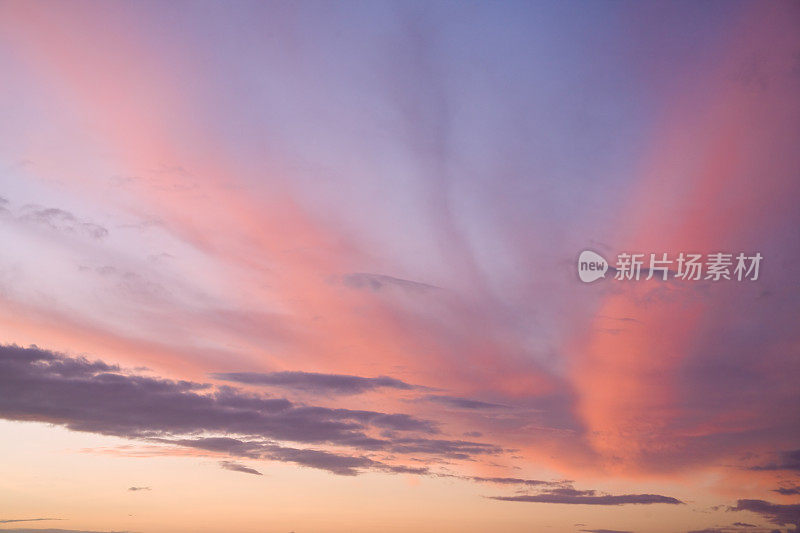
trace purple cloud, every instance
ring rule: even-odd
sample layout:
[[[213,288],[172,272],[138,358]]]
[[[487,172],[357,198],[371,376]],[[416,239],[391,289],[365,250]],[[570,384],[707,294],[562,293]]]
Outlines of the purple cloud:
[[[263,474],[257,470],[246,466],[242,464],[235,461],[229,461],[220,461],[221,468],[232,471],[245,473],[255,475],[262,476]]]
[[[651,494],[635,494],[615,495],[599,494],[593,490],[578,490],[571,487],[562,487],[548,490],[538,494],[533,495],[499,496],[491,497],[493,500],[536,503],[546,503],[611,506],[631,504],[681,504],[685,503],[673,497]]]
[[[777,460],[763,465],[757,465],[750,468],[751,470],[764,471],[785,470],[796,471],[800,471],[800,449],[794,450],[780,452],[778,455]]]
[[[476,410],[508,409],[509,407],[505,405],[464,398],[444,395],[427,395],[421,399],[459,409]]]
[[[508,477],[486,477],[473,476],[471,477],[465,478],[476,482],[487,483],[492,483],[504,485],[523,485],[532,486],[551,485],[558,484],[555,482],[550,482],[542,480],[528,479]]]
[[[407,415],[296,404],[284,398],[267,398],[243,393],[230,387],[213,388],[208,385],[185,381],[174,381],[137,375],[105,362],[69,357],[34,347],[24,348],[12,345],[0,347],[0,419],[50,422],[74,430],[188,446],[243,457],[270,459],[324,469],[337,474],[354,475],[362,468],[394,472],[425,472],[421,469],[398,468],[360,455],[336,454],[321,450],[279,445],[276,441],[289,441],[307,445],[332,445],[362,452],[379,452],[470,459],[474,456],[500,454],[502,449],[492,444],[430,437],[440,432],[434,423]],[[190,438],[198,433],[227,435],[223,437]],[[372,436],[380,431],[384,437]]]
[[[791,495],[800,495],[800,485],[796,486],[788,486],[777,488],[772,491],[780,494],[788,496]]]
[[[432,285],[379,274],[365,273],[353,273],[342,276],[342,283],[349,288],[358,289],[369,289],[373,291],[378,291],[386,287],[397,287],[406,291],[419,292],[425,292],[438,289],[438,287]]]
[[[216,379],[250,385],[269,386],[303,391],[319,394],[340,394],[345,395],[358,394],[377,389],[384,388],[403,390],[411,390],[417,387],[396,379],[385,376],[371,378],[347,375],[292,371],[266,373],[244,372],[214,373],[209,376]]]
[[[23,522],[27,522],[50,521],[59,521],[65,519],[57,518],[29,518],[25,519],[0,519],[0,524],[14,523]],[[3,530],[6,531],[8,530]]]
[[[61,529],[50,528],[44,529],[34,529],[24,528],[22,529],[16,528],[14,529],[3,529],[3,533],[131,533],[126,531],[95,531],[83,530]]]
[[[739,499],[736,506],[727,508],[730,511],[748,511],[759,515],[771,523],[778,525],[791,525],[800,531],[800,504],[785,505],[772,503],[763,500],[743,499]]]

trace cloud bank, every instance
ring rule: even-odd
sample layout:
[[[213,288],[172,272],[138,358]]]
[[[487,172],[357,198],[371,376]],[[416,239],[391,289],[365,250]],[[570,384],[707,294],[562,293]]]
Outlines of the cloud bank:
[[[125,371],[118,366],[79,357],[70,357],[34,347],[26,348],[11,345],[0,347],[0,417],[9,420],[45,422],[64,426],[72,430],[154,441],[240,456],[290,462],[345,475],[355,475],[361,468],[393,472],[424,472],[424,469],[385,464],[363,454],[376,452],[424,457],[471,460],[476,456],[501,454],[503,449],[492,444],[434,437],[441,432],[436,423],[405,414],[323,407],[296,404],[284,398],[267,398],[243,393],[230,387],[213,388],[206,384],[146,377]],[[301,447],[285,446],[282,442],[347,449],[351,454]]]

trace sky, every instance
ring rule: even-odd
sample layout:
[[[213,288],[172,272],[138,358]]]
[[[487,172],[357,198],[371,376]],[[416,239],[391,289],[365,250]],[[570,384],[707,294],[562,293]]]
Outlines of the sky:
[[[101,532],[701,532],[800,532],[800,47],[800,6],[795,2],[400,2],[0,1],[0,531]],[[759,275],[743,280],[677,279],[619,279],[624,254],[761,254]],[[605,277],[587,284],[579,280],[577,258],[584,249],[598,253],[613,266]]]

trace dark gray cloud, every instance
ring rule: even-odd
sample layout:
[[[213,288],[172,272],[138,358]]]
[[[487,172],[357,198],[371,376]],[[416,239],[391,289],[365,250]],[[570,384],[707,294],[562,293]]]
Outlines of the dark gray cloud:
[[[163,441],[182,446],[254,459],[265,459],[292,463],[302,466],[325,470],[335,474],[351,476],[358,474],[360,469],[380,468],[382,464],[363,456],[342,455],[321,450],[287,447],[260,440],[242,440],[229,437],[214,437]]]
[[[19,220],[25,222],[45,227],[65,233],[80,235],[96,239],[102,239],[108,235],[108,230],[104,226],[79,218],[71,212],[57,208],[49,208],[36,205],[27,205],[22,208],[19,216]]]
[[[504,450],[491,444],[431,437],[439,431],[434,423],[407,415],[296,404],[284,398],[269,398],[248,394],[226,386],[214,388],[206,384],[160,379],[135,374],[104,362],[65,356],[35,347],[25,348],[11,345],[0,347],[0,419],[43,422],[65,426],[72,430],[163,442],[215,451],[241,457],[261,458],[295,463],[351,476],[363,468],[394,472],[421,472],[425,470],[394,467],[363,456],[364,451],[457,459],[471,459],[476,455],[496,455]],[[306,445],[332,445],[360,452],[356,455],[336,454],[320,450],[280,446],[278,441],[288,441]],[[227,436],[197,438],[198,434]]]
[[[689,531],[685,533],[742,533],[743,531],[748,531],[752,533],[758,532],[763,533],[767,533],[769,530],[755,526],[750,527],[745,530],[741,529],[741,527],[736,525],[741,522],[737,522],[731,526],[713,527],[709,527],[701,529],[693,529]],[[780,531],[772,533],[781,533]]]
[[[150,491],[151,487],[148,486],[144,487],[139,487],[133,486],[126,489],[129,491],[133,492],[146,491]]]
[[[490,444],[459,440],[449,440],[441,439],[401,437],[392,439],[393,445],[391,449],[396,453],[437,455],[455,459],[469,459],[474,455],[493,455],[501,453],[502,449]]]
[[[387,287],[394,287],[413,292],[426,292],[440,288],[427,284],[384,275],[368,273],[352,273],[342,276],[342,283],[349,288],[358,289],[368,289],[374,291],[378,291]]]
[[[51,521],[64,520],[60,518],[28,518],[26,519],[0,519],[0,524],[26,522]]]
[[[769,463],[750,467],[751,470],[764,471],[772,471],[781,470],[800,471],[800,449],[797,449],[778,453],[777,459]]]
[[[325,470],[340,475],[356,475],[359,469],[378,468],[383,466],[378,462],[362,456],[344,456],[322,450],[289,448],[283,447],[271,447],[266,456],[271,459]]]
[[[263,474],[257,470],[246,466],[242,464],[235,461],[220,461],[221,468],[228,470],[261,476]]]
[[[742,522],[736,522],[729,526],[718,526],[707,528],[700,530],[691,530],[686,533],[741,533],[745,532],[752,533],[782,533],[778,530],[760,527],[756,525]]]
[[[789,525],[794,526],[796,530],[800,530],[800,504],[794,504],[788,505],[771,503],[763,500],[743,499],[739,499],[736,506],[727,508],[730,511],[748,511],[759,515],[771,523],[778,525]]]
[[[781,487],[772,491],[783,495],[800,495],[800,486],[787,486]]]
[[[476,410],[508,409],[509,407],[505,405],[464,398],[445,395],[427,395],[421,399],[459,409]]]
[[[44,529],[16,528],[14,529],[3,529],[3,533],[131,533],[127,531],[94,531],[84,530],[62,529],[56,529],[50,528]]]
[[[581,532],[588,533],[634,533],[628,530],[622,530],[602,529],[582,529]]]
[[[394,473],[404,473],[424,475],[429,473],[427,468],[423,467],[417,468],[389,465],[369,458],[365,456],[342,455],[322,450],[293,448],[279,445],[267,441],[251,440],[242,440],[229,437],[202,438],[173,440],[158,439],[159,441],[197,449],[253,459],[265,459],[283,462],[289,462],[302,466],[325,470],[338,475],[351,476],[357,475],[361,470],[368,469]]]
[[[381,376],[372,378],[347,375],[292,371],[266,373],[244,372],[214,373],[209,376],[216,379],[244,384],[277,387],[321,394],[358,394],[376,389],[385,388],[404,390],[411,390],[417,387],[391,377]]]
[[[670,504],[681,504],[685,503],[673,497],[651,494],[633,494],[617,495],[599,494],[594,490],[580,490],[567,486],[547,490],[534,495],[500,496],[490,497],[494,500],[536,503],[546,503],[611,506],[630,504],[655,504],[659,503]]]
[[[488,483],[492,483],[504,485],[517,485],[534,486],[555,485],[559,483],[555,482],[551,482],[542,480],[528,479],[509,477],[485,477],[473,476],[465,478],[475,482]]]
[[[150,439],[156,441],[254,459],[267,459],[285,462],[326,470],[341,475],[356,475],[359,469],[372,469],[400,473],[427,474],[427,468],[414,468],[388,465],[364,456],[341,455],[321,450],[292,448],[261,440],[248,440],[229,437],[211,437],[207,438],[179,439],[174,440],[162,439]],[[474,454],[491,454],[500,452],[489,445],[465,441],[456,441],[440,439],[414,439],[394,438],[388,450],[397,453],[415,453],[444,456],[449,458],[468,459]],[[383,445],[374,450],[369,449],[372,443],[357,443],[371,452],[384,450]]]

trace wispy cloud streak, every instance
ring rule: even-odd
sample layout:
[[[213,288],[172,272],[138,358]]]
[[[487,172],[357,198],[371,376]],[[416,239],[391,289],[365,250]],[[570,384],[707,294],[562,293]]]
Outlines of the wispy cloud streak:
[[[244,372],[211,373],[211,378],[244,384],[266,386],[298,390],[320,394],[358,394],[369,391],[385,388],[403,390],[412,390],[416,387],[397,379],[385,376],[371,378],[348,375],[292,371],[266,373]]]

